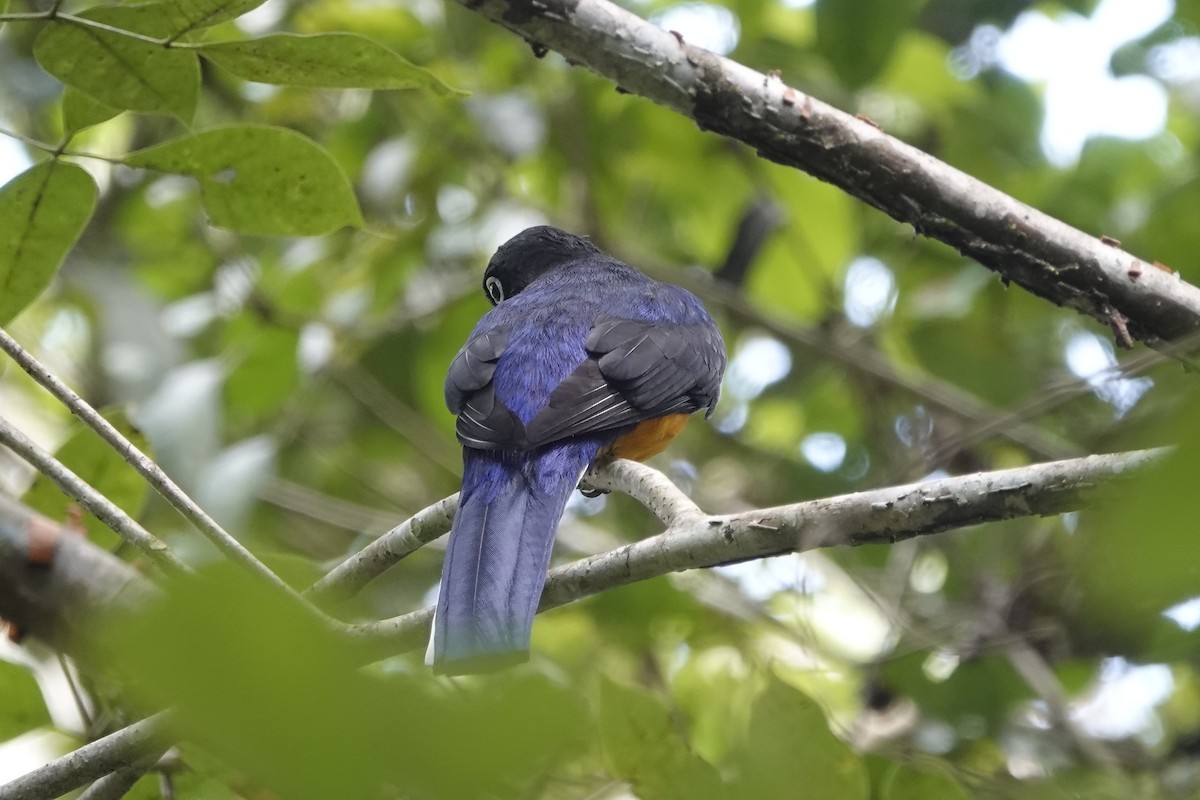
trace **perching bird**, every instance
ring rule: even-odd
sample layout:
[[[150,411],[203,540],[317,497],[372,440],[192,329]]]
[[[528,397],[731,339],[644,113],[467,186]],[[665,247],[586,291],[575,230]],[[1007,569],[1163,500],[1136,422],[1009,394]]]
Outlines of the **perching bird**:
[[[697,298],[685,289],[656,281],[603,252],[586,239],[547,225],[523,230],[498,249],[484,273],[483,288],[494,307],[483,316],[452,363],[444,386],[447,405],[457,416],[457,435],[464,447],[464,472],[459,507],[449,539],[427,659],[437,673],[456,674],[493,669],[527,659],[532,624],[546,578],[555,534],[567,500],[590,465],[609,456],[642,460],[660,452],[683,428],[691,412],[713,412],[727,356],[720,332]]]

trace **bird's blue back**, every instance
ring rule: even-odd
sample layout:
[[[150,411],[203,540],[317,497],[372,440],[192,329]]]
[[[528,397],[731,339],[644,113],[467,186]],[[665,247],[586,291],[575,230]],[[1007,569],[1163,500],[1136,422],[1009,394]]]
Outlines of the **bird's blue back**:
[[[493,380],[498,398],[526,424],[547,406],[551,394],[587,357],[584,342],[596,319],[607,315],[640,322],[666,322],[684,325],[708,323],[712,320],[694,295],[678,287],[654,281],[616,260],[596,255],[588,263],[555,270],[483,315],[470,337],[505,326],[511,329],[506,349],[498,362]]]

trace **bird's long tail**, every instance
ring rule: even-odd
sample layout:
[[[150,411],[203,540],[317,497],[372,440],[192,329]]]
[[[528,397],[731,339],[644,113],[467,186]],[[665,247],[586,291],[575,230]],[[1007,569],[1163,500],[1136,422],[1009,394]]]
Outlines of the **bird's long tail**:
[[[441,674],[458,674],[492,670],[527,659],[532,624],[546,579],[555,533],[567,501],[597,449],[570,445],[529,453],[500,453],[465,449],[462,494],[447,546],[438,601],[426,661]]]

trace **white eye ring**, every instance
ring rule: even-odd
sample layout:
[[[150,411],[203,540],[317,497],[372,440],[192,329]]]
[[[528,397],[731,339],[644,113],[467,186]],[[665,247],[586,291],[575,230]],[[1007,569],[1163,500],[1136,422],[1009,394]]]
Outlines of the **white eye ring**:
[[[500,280],[494,276],[489,276],[485,281],[485,288],[489,296],[492,300],[494,304],[498,304],[504,300],[504,291]]]

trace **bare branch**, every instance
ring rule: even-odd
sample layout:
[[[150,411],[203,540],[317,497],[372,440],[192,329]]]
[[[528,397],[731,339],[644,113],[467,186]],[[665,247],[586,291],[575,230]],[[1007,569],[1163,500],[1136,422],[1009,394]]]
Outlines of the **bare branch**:
[[[456,493],[417,513],[338,565],[304,593],[318,604],[350,598],[388,569],[413,552],[449,531],[460,497]],[[643,504],[665,525],[702,517],[703,513],[689,498],[659,472],[640,463],[621,459],[589,471],[584,479],[588,487],[602,491],[619,491],[629,495]]]
[[[128,440],[77,394],[42,365],[4,330],[0,328],[0,348],[37,382],[46,389],[86,425],[91,428],[120,455],[183,516],[213,543],[225,556],[308,606],[296,592],[224,529],[202,509],[149,457]]]
[[[0,787],[0,799],[5,800],[51,800],[87,784],[142,761],[155,752],[168,746],[168,737],[165,732],[168,719],[166,711],[133,724],[88,744]]]
[[[424,509],[380,537],[333,569],[306,591],[305,595],[315,602],[322,603],[351,597],[371,581],[411,553],[448,532],[457,509],[459,496],[457,492]]]
[[[552,570],[538,609],[544,611],[602,591],[674,572],[820,548],[873,543],[888,543],[997,520],[1062,513],[1081,508],[1089,492],[1103,482],[1127,476],[1162,458],[1165,449],[1086,457],[869,491],[730,515],[687,519],[662,533]],[[429,607],[398,617],[349,628],[368,657],[415,648],[427,637],[433,609]]]
[[[1005,653],[1010,664],[1045,704],[1053,723],[1064,730],[1072,744],[1091,762],[1102,769],[1113,779],[1125,781],[1125,774],[1119,767],[1117,757],[1101,739],[1088,734],[1073,717],[1069,700],[1062,685],[1046,660],[1023,639],[1013,639],[1006,644]],[[1125,785],[1130,797],[1136,794],[1132,785]]]
[[[123,767],[95,781],[79,796],[77,800],[118,800],[127,795],[136,783],[154,767],[168,747],[165,742],[148,739],[145,743],[144,754],[129,766]]]
[[[69,497],[75,500],[156,565],[169,572],[180,572],[188,570],[186,566],[165,543],[149,532],[113,503],[0,416],[0,443],[8,447],[53,482]]]
[[[704,517],[704,512],[685,494],[660,472],[642,463],[625,459],[617,459],[590,470],[583,476],[588,488],[603,491],[618,491],[628,495],[640,502],[661,522],[668,527],[678,525]]]
[[[464,6],[515,32],[535,45],[535,52],[550,48],[614,82],[621,90],[637,94],[695,120],[700,127],[742,141],[768,159],[803,170],[848,192],[927,236],[938,239],[1039,296],[1074,309],[1108,326],[1116,313],[1126,320],[1128,335],[1153,344],[1178,340],[1200,329],[1200,290],[1167,270],[1148,265],[1114,245],[1081,232],[884,133],[876,126],[832,107],[782,82],[698,47],[605,0],[459,0]]]
[[[92,624],[99,613],[118,612],[142,602],[154,592],[153,584],[129,565],[89,542],[77,533],[35,513],[0,492],[0,616],[19,625],[22,631],[35,636],[62,651],[76,653],[86,650],[97,632]]]

